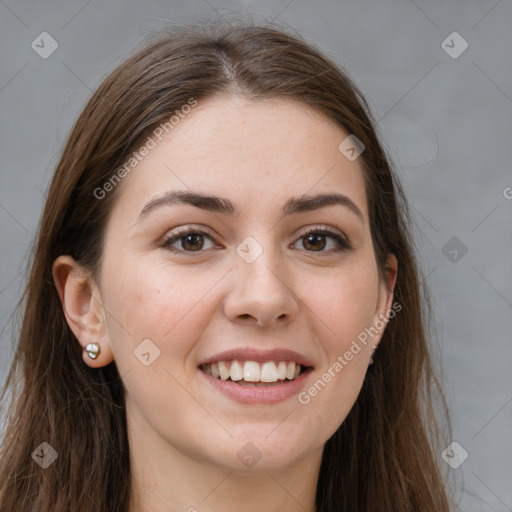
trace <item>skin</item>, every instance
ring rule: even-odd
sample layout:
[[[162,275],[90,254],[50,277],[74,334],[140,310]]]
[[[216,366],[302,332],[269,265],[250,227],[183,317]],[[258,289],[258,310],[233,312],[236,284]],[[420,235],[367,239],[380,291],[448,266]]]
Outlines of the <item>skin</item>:
[[[237,403],[209,386],[198,367],[200,360],[233,347],[288,348],[307,356],[315,367],[304,388],[308,388],[350,348],[352,342],[391,308],[397,269],[396,257],[389,255],[389,290],[379,278],[372,244],[361,160],[349,161],[337,148],[348,134],[324,116],[296,101],[279,99],[251,101],[237,97],[218,96],[198,104],[136,167],[123,181],[106,229],[104,255],[100,275],[93,279],[68,256],[58,257],[52,271],[68,322],[83,348],[93,340],[101,345],[101,355],[94,361],[84,353],[84,363],[96,369],[115,360],[124,384],[134,490],[129,511],[297,511],[316,511],[314,502],[323,446],[347,415],[356,400],[366,374],[373,345],[377,346],[385,327],[307,404],[301,404],[295,396],[271,405]],[[163,193],[177,190],[193,191],[227,198],[240,207],[239,215],[233,216],[181,204],[154,208],[137,223],[138,215],[147,203]],[[335,204],[313,211],[283,216],[282,207],[290,197],[334,192],[348,196],[364,214],[363,222],[348,208]],[[182,225],[207,231],[202,247],[177,239],[174,253],[158,244]],[[337,250],[336,241],[327,235],[317,246],[308,244],[300,229],[330,227],[349,239],[352,250]],[[148,337],[160,349],[160,355],[147,367],[134,356],[134,349]],[[235,250],[248,235],[256,239],[264,252],[249,264]],[[254,466],[245,468],[236,455],[250,441],[262,456]]]

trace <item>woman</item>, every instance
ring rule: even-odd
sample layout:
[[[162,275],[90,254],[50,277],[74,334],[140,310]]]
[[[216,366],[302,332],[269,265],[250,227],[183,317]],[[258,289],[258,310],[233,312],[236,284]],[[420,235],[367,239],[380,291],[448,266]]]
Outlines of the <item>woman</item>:
[[[434,411],[434,397],[443,397],[431,366],[423,297],[409,232],[407,203],[375,132],[365,100],[346,74],[298,36],[273,27],[219,22],[208,26],[190,26],[158,35],[109,75],[89,101],[72,131],[50,185],[24,299],[24,315],[16,355],[4,389],[18,393],[9,414],[1,451],[0,510],[19,511],[278,511],[449,511],[449,500],[439,465],[442,447]]]

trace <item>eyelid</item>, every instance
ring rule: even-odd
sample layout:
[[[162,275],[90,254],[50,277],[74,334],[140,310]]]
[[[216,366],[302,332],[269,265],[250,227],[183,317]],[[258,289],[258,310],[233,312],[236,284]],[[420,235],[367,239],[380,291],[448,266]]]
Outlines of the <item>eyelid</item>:
[[[312,232],[326,232],[330,234],[339,236],[348,242],[348,239],[344,233],[328,225],[318,225],[314,226],[308,226],[300,230],[297,235],[299,238],[308,234]]]
[[[181,226],[172,230],[166,234],[164,238],[169,239],[167,238],[172,238],[185,235],[191,233],[198,233],[207,235],[214,239],[214,235],[209,232],[207,228],[200,225],[192,224],[188,224],[190,225]]]

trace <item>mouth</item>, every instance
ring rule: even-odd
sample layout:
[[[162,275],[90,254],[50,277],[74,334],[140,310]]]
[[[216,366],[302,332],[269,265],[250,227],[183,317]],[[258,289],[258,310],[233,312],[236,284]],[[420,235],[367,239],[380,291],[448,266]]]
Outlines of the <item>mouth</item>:
[[[198,362],[198,369],[212,389],[222,394],[229,399],[238,403],[254,405],[258,404],[265,405],[275,404],[288,399],[300,392],[307,382],[311,373],[314,369],[312,361],[304,355],[284,347],[264,350],[254,347],[246,347],[230,349],[210,356]]]
[[[235,360],[222,360],[200,364],[199,369],[208,375],[221,381],[233,382],[241,386],[252,387],[272,387],[288,382],[293,381],[312,368],[294,361],[285,360],[271,361]]]

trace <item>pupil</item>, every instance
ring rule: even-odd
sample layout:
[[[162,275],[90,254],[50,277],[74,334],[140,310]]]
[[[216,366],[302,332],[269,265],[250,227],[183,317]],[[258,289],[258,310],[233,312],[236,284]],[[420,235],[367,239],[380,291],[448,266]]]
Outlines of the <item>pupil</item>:
[[[203,244],[199,238],[203,235],[197,234],[190,234],[185,236],[185,240],[184,245],[192,245],[193,246],[199,245],[199,247],[194,247],[199,249],[201,248]],[[189,243],[191,240],[190,244]]]
[[[323,249],[325,246],[325,240],[323,240],[324,235],[320,234],[316,234],[316,235],[311,234],[306,237],[306,244],[310,244],[312,242],[314,248],[319,249],[317,248]],[[322,242],[320,248],[317,244],[318,244],[318,242]]]

